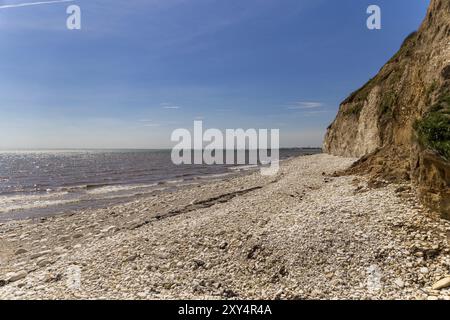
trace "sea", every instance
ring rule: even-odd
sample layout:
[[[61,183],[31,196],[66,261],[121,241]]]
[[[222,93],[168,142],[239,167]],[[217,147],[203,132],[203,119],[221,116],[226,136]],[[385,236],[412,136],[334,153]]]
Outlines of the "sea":
[[[168,192],[184,186],[202,183],[207,181],[224,179],[258,170],[258,165],[174,165],[171,160],[171,150],[0,150],[0,222],[49,216],[79,210],[98,208],[128,202],[140,197],[145,197],[160,192]],[[280,162],[298,156],[321,153],[321,149],[309,148],[279,149]]]

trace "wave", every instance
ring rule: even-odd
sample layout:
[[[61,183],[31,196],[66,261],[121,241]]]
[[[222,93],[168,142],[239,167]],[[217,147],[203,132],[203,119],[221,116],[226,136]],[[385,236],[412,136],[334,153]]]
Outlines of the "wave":
[[[60,192],[58,193],[47,194],[41,195],[26,195],[4,196],[0,197],[1,208],[0,209],[0,213],[5,213],[13,211],[30,209],[37,208],[43,208],[58,205],[71,203],[79,201],[76,199],[65,199],[64,197],[68,193]]]
[[[228,168],[229,170],[234,171],[247,171],[251,170],[256,169],[260,166],[257,165],[242,165],[240,166]]]
[[[153,184],[139,185],[106,185],[95,188],[88,189],[88,193],[91,194],[97,194],[114,193],[119,192],[130,191],[138,189],[146,189],[154,187],[158,185],[158,183],[151,183]]]

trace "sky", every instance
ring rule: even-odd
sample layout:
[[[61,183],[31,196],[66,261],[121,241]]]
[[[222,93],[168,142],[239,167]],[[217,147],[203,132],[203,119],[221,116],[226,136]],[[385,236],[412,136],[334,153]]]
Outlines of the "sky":
[[[24,0],[0,1],[0,149],[47,148],[169,148],[176,144],[169,139],[173,130],[179,128],[192,129],[194,120],[202,120],[205,128],[231,129],[236,128],[279,129],[282,147],[321,146],[327,126],[333,121],[341,101],[371,78],[398,49],[404,38],[419,26],[425,15],[429,0],[113,0],[78,0],[71,2],[27,4],[46,1]],[[366,27],[367,7],[373,4],[380,6],[382,15],[382,30],[370,30]],[[67,7],[73,3],[81,7],[81,30],[67,30]]]

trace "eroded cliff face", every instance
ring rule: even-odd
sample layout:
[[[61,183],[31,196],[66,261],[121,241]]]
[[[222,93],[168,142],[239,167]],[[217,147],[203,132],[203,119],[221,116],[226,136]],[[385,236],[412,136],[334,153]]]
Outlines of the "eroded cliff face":
[[[370,172],[375,178],[381,177],[392,181],[410,179],[418,186],[419,195],[429,205],[442,212],[444,217],[450,218],[450,175],[450,16],[450,0],[432,0],[425,19],[419,30],[407,37],[396,55],[382,68],[378,74],[359,90],[350,95],[341,105],[336,119],[328,128],[324,143],[325,152],[341,156],[362,157],[351,171]]]

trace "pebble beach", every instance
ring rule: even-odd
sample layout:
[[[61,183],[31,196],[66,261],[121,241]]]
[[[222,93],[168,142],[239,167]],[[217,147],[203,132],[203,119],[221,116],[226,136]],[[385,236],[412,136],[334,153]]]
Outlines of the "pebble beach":
[[[450,222],[420,205],[410,184],[369,183],[367,176],[339,176],[334,173],[347,168],[357,159],[320,155],[297,157],[283,162],[277,176],[263,177],[259,172],[186,187],[106,208],[78,211],[56,216],[31,220],[11,221],[0,224],[0,299],[397,299],[450,300]]]

